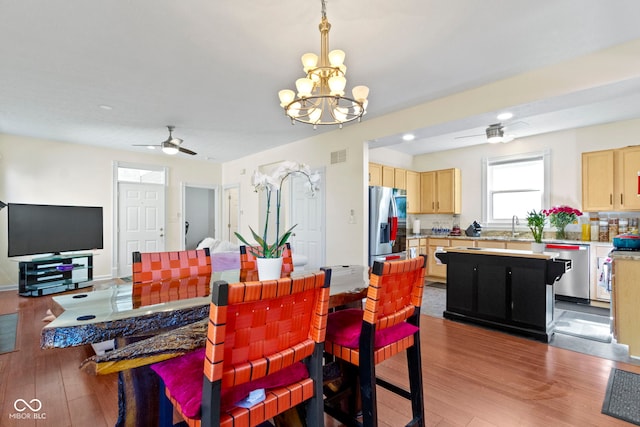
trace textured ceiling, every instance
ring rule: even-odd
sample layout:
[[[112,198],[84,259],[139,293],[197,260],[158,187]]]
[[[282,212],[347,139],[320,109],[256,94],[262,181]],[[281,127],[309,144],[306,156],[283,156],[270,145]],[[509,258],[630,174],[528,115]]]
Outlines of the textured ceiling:
[[[20,0],[0,0],[0,132],[129,150],[146,151],[132,144],[157,144],[167,138],[166,124],[176,125],[175,136],[184,139],[184,146],[200,153],[195,158],[225,161],[324,132],[302,125],[291,126],[278,105],[277,91],[293,87],[295,79],[301,76],[300,54],[319,50],[320,0],[234,1],[116,0],[103,2]],[[377,0],[328,0],[327,16],[331,24],[330,47],[346,50],[348,88],[361,83],[370,87],[369,110],[365,120],[497,80],[640,38],[640,3],[636,0],[544,0],[406,0],[393,2]],[[527,122],[518,136],[640,116],[639,83],[632,81],[534,105],[515,106],[517,117]],[[396,135],[378,139],[376,143],[414,154],[483,141],[459,136],[482,134],[487,124],[495,122],[494,117],[475,117],[452,124],[416,131],[428,144],[399,145]]]

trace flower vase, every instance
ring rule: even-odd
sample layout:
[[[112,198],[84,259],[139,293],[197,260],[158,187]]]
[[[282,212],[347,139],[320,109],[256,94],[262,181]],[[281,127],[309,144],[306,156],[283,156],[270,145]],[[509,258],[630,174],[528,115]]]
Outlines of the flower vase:
[[[566,240],[567,237],[566,236],[565,228],[563,227],[556,229],[556,239],[559,240]]]
[[[269,280],[276,280],[281,277],[282,261],[283,261],[281,257],[276,258],[256,258],[257,267],[258,271],[258,277],[260,281]]]
[[[536,242],[532,242],[531,247],[531,251],[534,253],[543,253],[545,248],[545,243],[539,242],[541,243]]]

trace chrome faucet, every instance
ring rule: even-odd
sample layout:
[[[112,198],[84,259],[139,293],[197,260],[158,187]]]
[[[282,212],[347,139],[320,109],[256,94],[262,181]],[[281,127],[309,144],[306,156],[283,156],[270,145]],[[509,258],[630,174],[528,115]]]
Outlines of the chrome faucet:
[[[520,225],[517,215],[513,215],[512,220],[512,237],[515,237],[520,233],[516,233],[515,230],[515,225]]]

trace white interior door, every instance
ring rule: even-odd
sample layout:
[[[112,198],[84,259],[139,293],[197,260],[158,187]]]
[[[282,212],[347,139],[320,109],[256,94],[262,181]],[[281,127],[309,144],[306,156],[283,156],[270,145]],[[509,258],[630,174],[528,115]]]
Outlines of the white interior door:
[[[306,186],[307,178],[294,173],[291,177],[291,225],[297,224],[290,239],[293,252],[299,254],[305,255],[308,260],[305,270],[316,270],[325,265],[325,251],[324,230],[325,206],[324,187],[320,184],[320,190],[311,198]],[[320,183],[324,182],[324,171],[319,171],[320,177]]]
[[[223,240],[227,240],[231,242],[237,242],[237,238],[234,233],[239,231],[239,187],[235,184],[234,186],[225,187],[223,197],[223,216],[224,230],[222,238]]]
[[[123,277],[132,275],[132,252],[136,251],[145,252],[153,252],[164,251],[165,219],[165,205],[164,186],[157,184],[126,183],[120,182],[118,188],[118,276]]]

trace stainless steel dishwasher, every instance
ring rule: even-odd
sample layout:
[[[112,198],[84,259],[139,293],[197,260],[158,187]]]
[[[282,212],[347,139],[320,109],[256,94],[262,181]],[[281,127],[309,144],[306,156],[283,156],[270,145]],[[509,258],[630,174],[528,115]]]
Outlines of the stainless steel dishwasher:
[[[589,258],[589,245],[571,244],[547,244],[545,250],[549,252],[555,252],[559,253],[559,258],[564,259],[570,259],[572,262],[572,269],[563,275],[559,280],[554,283],[554,292],[556,299],[588,304],[590,303]]]

